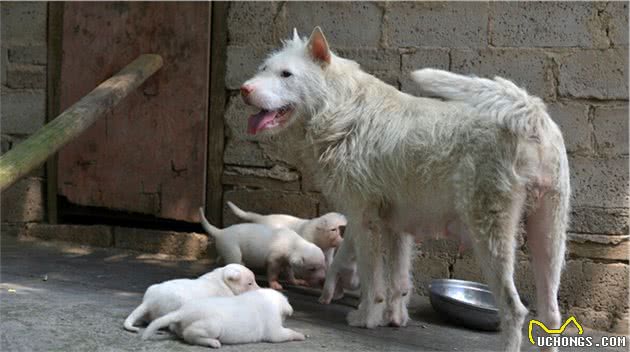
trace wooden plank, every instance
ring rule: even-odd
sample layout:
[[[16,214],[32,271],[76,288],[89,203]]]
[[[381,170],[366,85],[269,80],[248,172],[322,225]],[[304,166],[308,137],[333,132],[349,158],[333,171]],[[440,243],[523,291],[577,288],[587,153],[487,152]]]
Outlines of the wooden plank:
[[[51,2],[48,6],[47,56],[47,111],[46,122],[50,121],[60,114],[59,99],[60,77],[62,54],[63,10],[63,3]],[[47,219],[50,224],[58,224],[57,188],[57,164],[58,154],[56,153],[46,161],[46,189]]]
[[[205,173],[207,148],[209,51],[209,3],[199,2],[65,2],[63,49],[61,107],[83,95],[89,82],[101,80],[126,63],[128,57],[147,52],[160,54],[166,63],[157,75],[122,104],[87,131],[85,135],[63,149],[59,155],[59,193],[72,204],[124,212],[146,214],[163,219],[198,222],[198,209],[205,201]],[[66,54],[71,52],[79,52],[75,57]]]
[[[146,54],[139,57],[115,75],[101,84],[84,97],[53,120],[45,125],[24,141],[0,157],[0,191],[5,189],[47,160],[49,156],[53,154],[63,146],[78,136],[94,123],[97,119],[109,111],[131,92],[162,67],[163,61],[159,55]]]
[[[223,201],[222,182],[224,142],[224,115],[226,104],[225,79],[227,36],[227,17],[229,4],[224,2],[214,2],[212,6],[211,29],[211,59],[210,80],[208,138],[206,196],[206,215],[210,222],[218,226],[222,226],[222,213]]]

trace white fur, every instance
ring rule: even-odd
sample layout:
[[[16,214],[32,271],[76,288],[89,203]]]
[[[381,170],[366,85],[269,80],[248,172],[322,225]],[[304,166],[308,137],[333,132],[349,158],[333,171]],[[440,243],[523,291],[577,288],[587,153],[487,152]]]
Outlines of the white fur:
[[[282,214],[261,215],[253,212],[248,212],[244,211],[228,200],[227,204],[235,215],[241,219],[250,222],[266,225],[276,229],[286,227],[296,232],[302,237],[308,241],[315,244],[324,252],[326,259],[326,266],[328,267],[332,261],[335,249],[342,243],[341,226],[347,226],[347,219],[341,214],[335,212],[331,212],[310,220]]]
[[[279,228],[275,229],[266,225],[249,223],[234,225],[221,230],[210,224],[205,217],[201,208],[200,210],[201,221],[205,230],[214,238],[218,254],[225,263],[240,263],[254,269],[267,269],[267,274],[270,286],[276,289],[283,289],[278,280],[279,276],[284,269],[287,273],[290,284],[321,286],[325,277],[325,259],[322,250],[314,244],[304,239],[291,229],[285,228]],[[305,279],[299,281],[295,276]]]
[[[347,233],[353,236],[361,283],[361,300],[358,310],[348,314],[349,323],[356,326],[405,325],[408,319],[406,306],[411,289],[410,270],[413,236],[445,234],[469,239],[500,308],[505,351],[518,351],[521,340],[521,330],[527,311],[520,301],[513,279],[516,239],[519,222],[524,216],[537,287],[538,311],[541,319],[550,326],[556,326],[560,318],[556,299],[564,256],[570,192],[568,163],[561,131],[549,116],[542,101],[501,77],[491,80],[426,69],[415,72],[413,78],[425,91],[444,100],[411,96],[403,93],[361,70],[357,63],[321,51],[329,49],[321,31],[316,27],[308,41],[292,39],[263,63],[267,70],[258,73],[244,84],[248,86],[247,103],[260,108],[292,107],[282,124],[271,125],[262,131],[274,132],[301,118],[306,124],[305,146],[311,149],[310,161],[324,193],[330,201],[348,217]],[[278,73],[286,69],[294,70],[289,78]]]
[[[168,327],[176,334],[190,344],[218,348],[223,344],[236,344],[260,342],[274,342],[301,341],[305,340],[305,335],[282,326],[285,317],[292,315],[293,310],[285,296],[275,290],[267,289],[262,289],[231,297],[218,297],[202,299],[188,302],[179,309],[167,315],[152,322],[143,333],[142,338],[148,340],[158,329]]]
[[[224,267],[218,268],[196,279],[175,279],[152,285],[145,292],[142,303],[128,316],[124,323],[124,328],[129,331],[136,332],[140,330],[134,325],[140,322],[149,322],[177,309],[190,300],[215,296],[234,296],[250,290],[259,289],[252,271],[239,264],[229,264]]]

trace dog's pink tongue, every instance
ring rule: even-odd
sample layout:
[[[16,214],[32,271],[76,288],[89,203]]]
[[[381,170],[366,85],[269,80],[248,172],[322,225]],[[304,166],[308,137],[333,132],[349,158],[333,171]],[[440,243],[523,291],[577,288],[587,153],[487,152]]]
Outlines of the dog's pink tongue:
[[[256,134],[261,130],[265,128],[265,126],[273,120],[277,113],[276,111],[261,110],[260,112],[256,114],[249,117],[248,122],[248,128],[247,132],[250,134]]]

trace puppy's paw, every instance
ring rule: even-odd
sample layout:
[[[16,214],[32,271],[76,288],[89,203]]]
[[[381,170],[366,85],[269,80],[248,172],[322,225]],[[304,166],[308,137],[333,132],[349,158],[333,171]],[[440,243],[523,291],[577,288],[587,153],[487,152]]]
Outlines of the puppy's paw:
[[[304,341],[306,338],[306,336],[300,332],[294,331],[293,341]]]
[[[330,294],[327,294],[327,292],[323,292],[319,299],[318,298],[319,303],[324,304],[330,304],[332,298]]]
[[[276,290],[280,291],[284,289],[283,288],[281,284],[277,281],[270,281],[269,283],[269,287]]]
[[[310,284],[306,281],[302,279],[296,279],[290,284],[298,286],[310,287]]]

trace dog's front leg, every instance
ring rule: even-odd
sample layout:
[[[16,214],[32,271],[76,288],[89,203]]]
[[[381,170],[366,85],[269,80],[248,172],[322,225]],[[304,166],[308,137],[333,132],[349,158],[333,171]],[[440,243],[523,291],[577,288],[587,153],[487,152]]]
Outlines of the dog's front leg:
[[[410,272],[411,258],[413,250],[413,237],[408,234],[391,232],[383,235],[383,240],[388,246],[385,258],[386,267],[385,274],[388,280],[388,287],[387,308],[385,316],[385,320],[392,326],[406,326],[408,319],[407,305],[411,295],[411,281]]]
[[[385,303],[386,295],[385,282],[383,272],[383,255],[382,251],[383,245],[381,232],[383,228],[376,211],[364,214],[362,230],[354,239],[355,248],[361,285],[361,297],[358,309],[349,313],[347,317],[348,323],[352,326],[372,328],[383,325],[383,319],[386,302]]]

